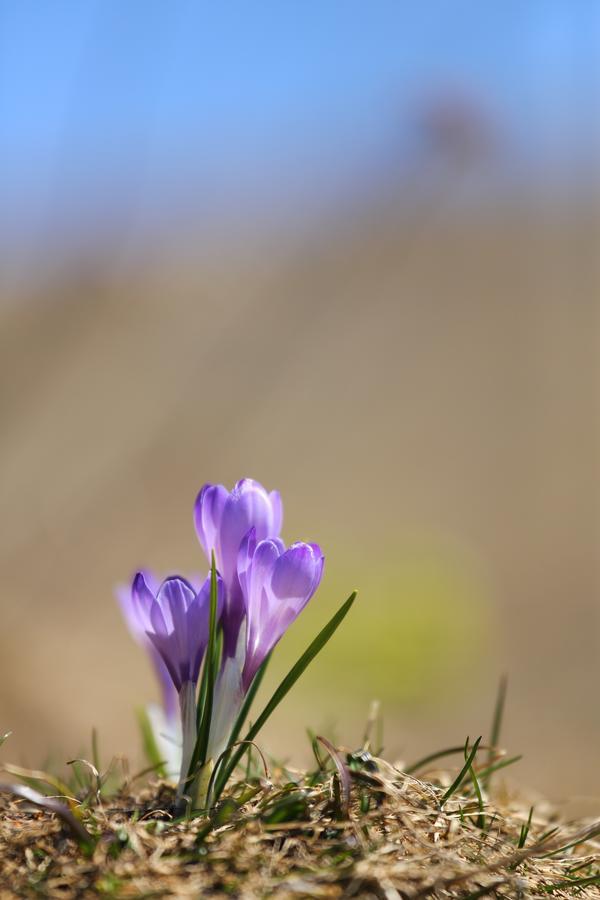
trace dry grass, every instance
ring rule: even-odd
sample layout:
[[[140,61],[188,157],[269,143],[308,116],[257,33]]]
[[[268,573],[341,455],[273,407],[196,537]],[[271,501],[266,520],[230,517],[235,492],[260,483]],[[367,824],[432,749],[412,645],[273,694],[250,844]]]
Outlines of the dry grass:
[[[137,793],[123,784],[117,793],[98,802],[92,789],[77,811],[94,840],[88,848],[77,843],[57,816],[6,794],[0,800],[0,896],[86,897],[90,896],[131,897],[190,896],[277,897],[469,898],[600,897],[600,845],[595,839],[600,829],[592,823],[562,823],[552,812],[536,813],[523,842],[529,808],[502,789],[491,788],[480,804],[470,775],[444,803],[444,796],[459,771],[428,771],[428,781],[406,774],[383,760],[333,753],[334,772],[325,765],[315,773],[295,773],[276,767],[269,776],[245,777],[211,815],[175,820],[170,813],[173,792],[164,784],[151,784]]]

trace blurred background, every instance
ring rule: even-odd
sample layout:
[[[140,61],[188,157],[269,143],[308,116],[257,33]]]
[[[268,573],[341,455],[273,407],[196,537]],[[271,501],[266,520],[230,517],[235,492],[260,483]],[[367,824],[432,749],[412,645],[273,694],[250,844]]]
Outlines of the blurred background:
[[[133,709],[157,695],[149,666],[121,623],[112,588],[143,564],[162,572],[197,571],[205,564],[192,527],[192,503],[201,484],[251,476],[284,494],[284,539],[318,540],[327,555],[326,577],[318,595],[279,647],[269,687],[355,586],[361,593],[351,616],[264,733],[262,745],[301,764],[308,756],[307,725],[352,748],[360,742],[371,699],[382,701],[387,757],[405,760],[488,732],[499,677],[510,678],[504,743],[525,756],[514,776],[535,791],[600,808],[598,358],[600,115],[600,7],[586,0],[458,0],[223,3],[22,0],[0,4],[0,732],[13,729],[4,757],[35,765],[88,752],[92,725],[97,727],[104,756],[117,751],[141,759]]]

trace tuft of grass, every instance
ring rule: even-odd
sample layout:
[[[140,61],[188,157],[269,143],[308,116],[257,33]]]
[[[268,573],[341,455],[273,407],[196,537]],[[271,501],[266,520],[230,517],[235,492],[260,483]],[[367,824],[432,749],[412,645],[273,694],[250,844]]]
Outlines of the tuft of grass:
[[[518,849],[522,849],[525,845],[531,826],[532,818],[534,810],[534,806],[531,806],[528,817],[526,822],[522,825],[517,845]]]
[[[372,896],[464,900],[477,898],[600,897],[600,823],[560,823],[553,811],[548,820],[504,791],[496,791],[490,776],[521,758],[507,756],[498,744],[506,689],[501,683],[489,745],[482,745],[482,738],[433,752],[403,772],[370,750],[379,710],[372,708],[361,748],[352,752],[308,730],[317,766],[311,771],[298,771],[264,755],[254,740],[262,719],[276,707],[308,663],[331,636],[352,604],[351,596],[302,655],[219,774],[217,765],[212,775],[222,779],[216,801],[206,810],[179,810],[174,788],[163,781],[141,782],[146,774],[156,775],[156,764],[131,778],[125,761],[116,758],[101,771],[97,735],[92,735],[92,763],[82,757],[71,761],[71,785],[49,773],[5,764],[3,768],[24,783],[0,786],[0,896],[105,896],[114,898],[179,896],[316,897]],[[463,762],[460,771],[432,769],[431,765],[460,752]]]
[[[467,738],[464,750],[465,754],[465,763],[457,776],[443,796],[440,805],[442,808],[445,804],[459,788],[467,774],[471,771],[472,764],[481,743],[482,737],[480,736],[475,742],[472,749],[467,754],[467,750],[469,742],[469,738]]]
[[[507,676],[503,675],[500,680],[493,716],[492,723],[490,742],[488,753],[488,772],[483,778],[484,787],[488,789],[491,776],[495,769],[493,768],[494,756],[499,746],[507,691],[508,681]]]
[[[485,827],[485,805],[480,787],[479,780],[471,763],[469,766],[468,772],[472,783],[479,810],[479,814],[477,820],[478,827],[482,829]],[[467,736],[464,749],[465,764],[467,764],[469,757],[469,739]]]
[[[103,896],[118,898],[177,896],[310,897],[381,896],[454,900],[483,897],[509,898],[550,896],[571,897],[596,896],[600,878],[600,823],[583,827],[565,823],[550,827],[528,807],[491,792],[484,803],[476,762],[482,739],[463,745],[464,764],[459,773],[438,772],[428,782],[403,772],[365,749],[348,752],[322,737],[310,736],[326,753],[319,754],[316,771],[299,772],[258,756],[246,770],[238,770],[222,799],[208,813],[174,817],[175,790],[160,782],[152,782],[132,792],[132,779],[123,779],[118,793],[100,803],[96,790],[86,804],[82,795],[75,814],[54,798],[28,794],[27,788],[0,796],[0,896]],[[98,782],[90,763],[81,767],[93,784]]]

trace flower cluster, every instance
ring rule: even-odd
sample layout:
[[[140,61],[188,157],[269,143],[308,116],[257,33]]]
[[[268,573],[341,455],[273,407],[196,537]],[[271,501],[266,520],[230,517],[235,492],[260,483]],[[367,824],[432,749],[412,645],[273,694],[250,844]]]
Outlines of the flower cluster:
[[[121,586],[116,592],[125,618],[134,639],[147,649],[161,687],[162,707],[149,707],[148,718],[168,775],[174,777],[178,771],[181,792],[190,780],[203,710],[209,708],[210,716],[206,733],[205,761],[215,762],[231,744],[232,731],[258,673],[279,640],[316,591],[322,577],[324,558],[318,545],[298,542],[286,549],[281,537],[282,505],[279,492],[268,492],[257,481],[243,479],[230,491],[221,485],[204,485],[195,502],[194,519],[197,536],[209,563],[214,557],[212,592],[213,614],[220,638],[215,674],[210,705],[206,706],[206,697],[199,697],[198,683],[209,662],[206,657],[211,633],[211,575],[201,582],[170,575],[161,583],[147,571],[136,572],[130,592]]]

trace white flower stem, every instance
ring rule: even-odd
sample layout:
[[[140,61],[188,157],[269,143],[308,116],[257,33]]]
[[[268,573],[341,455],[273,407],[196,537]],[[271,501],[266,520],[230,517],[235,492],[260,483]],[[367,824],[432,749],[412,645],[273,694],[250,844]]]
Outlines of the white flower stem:
[[[192,757],[196,740],[196,686],[194,682],[188,681],[183,683],[179,692],[182,732],[182,754],[180,776],[176,798],[180,799],[188,787],[187,782],[188,771]]]
[[[209,739],[208,758],[215,762],[226,747],[235,721],[242,705],[243,699],[239,666],[236,658],[228,658],[217,678],[215,689],[214,710]]]
[[[246,652],[246,628],[244,622],[239,632],[235,656],[224,658],[215,686],[213,712],[209,740],[208,757],[214,764],[228,745],[233,726],[242,706],[244,696],[241,678]]]

